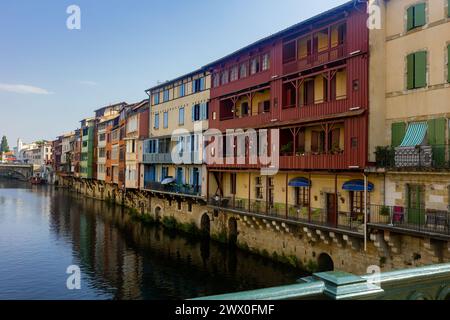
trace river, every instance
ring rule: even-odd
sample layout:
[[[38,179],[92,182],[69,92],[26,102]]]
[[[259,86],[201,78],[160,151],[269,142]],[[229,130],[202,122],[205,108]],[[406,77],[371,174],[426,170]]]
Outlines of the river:
[[[127,209],[77,195],[69,191],[46,186],[34,186],[16,181],[0,180],[0,299],[139,299],[154,300],[165,299],[178,300],[293,283],[306,274],[301,271],[246,252],[211,241],[197,239],[152,225],[147,225],[133,219]],[[77,266],[81,272],[80,289],[69,290],[66,283],[71,274],[66,273],[68,266]]]

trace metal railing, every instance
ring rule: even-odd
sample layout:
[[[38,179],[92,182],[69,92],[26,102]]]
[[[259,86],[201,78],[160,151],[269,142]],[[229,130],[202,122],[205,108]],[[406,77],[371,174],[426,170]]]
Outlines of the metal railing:
[[[450,235],[450,212],[420,208],[410,208],[399,206],[392,206],[370,205],[369,216],[369,223],[376,225],[383,225],[395,228],[404,229],[421,233],[435,233],[445,235]]]
[[[311,208],[307,206],[299,206],[281,203],[275,203],[269,204],[263,200],[251,200],[239,198],[226,197],[220,198],[214,197],[208,200],[208,204],[215,207],[262,215],[282,219],[288,222],[295,222],[346,230],[363,233],[363,229],[364,219],[363,215],[348,212],[340,211],[334,215],[328,214],[327,209]]]
[[[184,195],[197,196],[201,196],[201,186],[188,185],[187,183],[186,185],[172,184],[164,185],[160,183],[156,182],[146,182],[145,185],[145,189],[154,191],[158,191],[166,193],[174,193]]]
[[[450,169],[450,145],[433,145],[431,146],[401,147],[378,147],[375,153],[376,155],[376,162],[378,167],[401,169]]]

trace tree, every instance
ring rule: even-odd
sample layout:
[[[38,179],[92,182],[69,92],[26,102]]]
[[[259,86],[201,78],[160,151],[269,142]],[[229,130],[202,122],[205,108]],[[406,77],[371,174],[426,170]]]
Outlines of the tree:
[[[1,142],[0,148],[0,152],[8,152],[10,151],[6,136],[3,136]]]

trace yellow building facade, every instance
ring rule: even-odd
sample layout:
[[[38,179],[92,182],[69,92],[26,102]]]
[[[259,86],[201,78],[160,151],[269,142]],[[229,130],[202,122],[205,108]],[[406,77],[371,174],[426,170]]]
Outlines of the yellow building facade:
[[[149,139],[144,142],[143,149],[143,160],[142,171],[145,179],[141,179],[143,188],[152,189],[201,197],[206,195],[206,167],[203,160],[202,133],[208,129],[208,115],[209,93],[212,78],[205,71],[197,71],[147,90],[151,103],[150,112]]]
[[[377,110],[377,123],[371,123],[371,151],[375,150],[377,146],[390,146],[386,148],[379,148],[373,155],[379,167],[386,169],[385,196],[386,205],[393,206],[408,218],[408,213],[417,215],[419,223],[425,223],[434,214],[448,213],[450,185],[449,165],[450,157],[449,143],[450,135],[449,127],[450,111],[450,68],[449,64],[450,50],[450,26],[449,1],[445,0],[420,1],[414,0],[400,0],[398,1],[380,1],[381,29],[371,31],[371,104],[372,110]]]

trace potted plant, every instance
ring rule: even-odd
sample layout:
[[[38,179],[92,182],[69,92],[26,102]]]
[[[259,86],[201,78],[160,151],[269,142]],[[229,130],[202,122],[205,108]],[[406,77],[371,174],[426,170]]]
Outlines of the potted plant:
[[[388,223],[390,222],[390,218],[391,216],[389,207],[388,207],[384,205],[380,208],[379,214],[380,218],[380,222],[383,223]]]
[[[281,154],[286,154],[292,152],[292,141],[291,141],[286,144],[281,146],[280,151]]]

